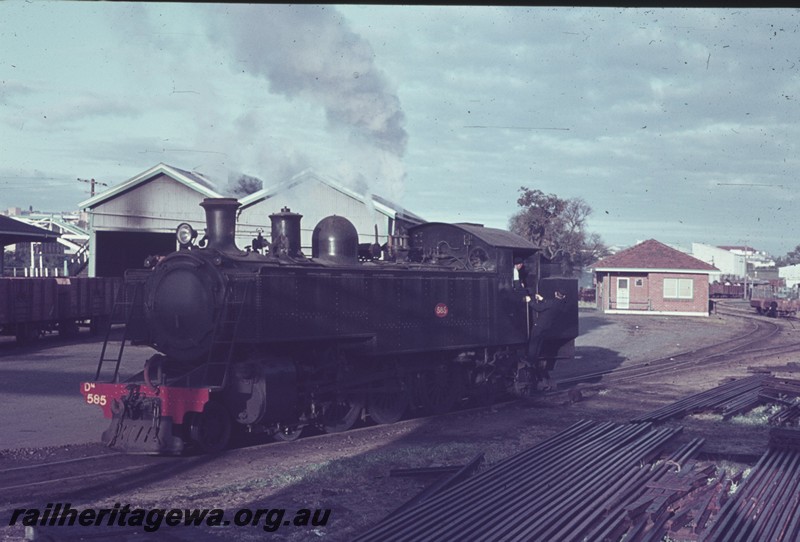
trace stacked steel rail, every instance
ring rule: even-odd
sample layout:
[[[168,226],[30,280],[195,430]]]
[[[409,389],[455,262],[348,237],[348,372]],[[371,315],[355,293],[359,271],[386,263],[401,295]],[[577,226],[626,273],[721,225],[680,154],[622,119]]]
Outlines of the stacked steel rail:
[[[668,456],[667,460],[654,463],[668,444],[681,432],[680,428],[655,429],[648,424],[615,424],[584,421],[529,449],[498,463],[491,468],[414,507],[392,515],[357,540],[364,542],[374,540],[601,540],[604,535],[637,527],[642,535],[654,536],[655,528],[660,534],[666,524],[655,525],[648,502],[660,511],[667,504],[683,496],[677,489],[667,496],[660,488],[647,486],[667,479],[668,473],[692,458],[702,442],[695,440]],[[688,468],[683,486],[690,490],[707,477],[706,472]],[[651,490],[652,497],[647,501],[647,492]]]
[[[772,379],[765,382],[762,389],[759,394],[759,399],[764,403],[769,403],[780,405],[780,409],[770,415],[768,419],[768,424],[777,427],[797,427],[800,423],[800,381],[794,380],[782,380]]]
[[[670,419],[682,417],[692,413],[713,409],[724,409],[730,406],[731,402],[738,403],[743,396],[750,397],[757,397],[765,380],[770,377],[763,375],[754,375],[741,379],[732,381],[722,385],[688,397],[633,419],[632,422],[662,422]]]
[[[782,429],[771,430],[769,449],[754,468],[751,474],[719,513],[715,522],[702,538],[705,542],[758,542],[767,540],[777,542],[794,542],[800,539],[800,459],[800,438],[797,431]]]
[[[734,380],[722,385],[688,397],[631,420],[637,422],[661,422],[698,412],[711,410],[720,413],[725,420],[761,405],[771,403],[785,406],[782,410],[769,417],[770,425],[787,425],[796,422],[800,416],[800,381],[776,378],[768,375],[755,375],[737,380]]]
[[[731,499],[731,488],[741,481],[741,473],[732,476],[697,458],[703,440],[696,439],[665,455],[681,428],[655,428],[654,423],[712,408],[728,416],[764,402],[782,403],[789,406],[780,420],[793,420],[800,403],[800,387],[800,382],[763,375],[755,375],[726,383],[643,416],[628,424],[580,422],[552,438],[499,463],[489,469],[444,491],[426,491],[424,502],[416,500],[398,510],[357,540],[463,540],[654,541],[670,538],[721,541],[800,541],[800,431],[773,428],[769,450]]]
[[[681,429],[656,429],[648,424],[621,424],[580,422],[556,436],[514,456],[416,506],[398,511],[356,540],[360,542],[414,540],[461,541],[466,540],[586,542],[591,541],[659,542],[665,539],[688,539],[721,542],[773,540],[779,542],[800,541],[800,432],[783,429],[772,430],[770,448],[742,483],[740,473],[732,478],[711,463],[696,459],[703,442],[697,438],[666,455],[662,453]],[[739,484],[738,491],[732,492],[733,484]]]

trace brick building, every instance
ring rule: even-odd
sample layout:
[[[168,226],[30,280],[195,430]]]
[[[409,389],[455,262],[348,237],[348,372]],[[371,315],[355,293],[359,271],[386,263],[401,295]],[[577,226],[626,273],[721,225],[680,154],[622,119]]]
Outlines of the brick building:
[[[592,267],[596,284],[598,310],[613,314],[636,313],[704,316],[708,316],[709,284],[709,275],[720,271],[716,267],[652,239],[596,262]]]

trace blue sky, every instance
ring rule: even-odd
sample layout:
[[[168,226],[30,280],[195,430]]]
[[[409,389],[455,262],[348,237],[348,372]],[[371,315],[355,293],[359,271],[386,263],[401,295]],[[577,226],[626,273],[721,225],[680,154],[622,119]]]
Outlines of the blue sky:
[[[780,256],[800,244],[797,222],[800,150],[800,12],[795,9],[672,9],[511,7],[214,5],[183,3],[0,2],[0,210],[13,206],[53,211],[73,209],[88,196],[88,186],[75,179],[92,177],[113,186],[161,162],[202,173],[223,185],[242,172],[273,184],[308,167],[357,189],[376,191],[430,220],[477,222],[505,228],[521,186],[585,200],[594,208],[588,227],[611,245],[627,245],[650,238],[690,248],[691,243],[748,244]]]

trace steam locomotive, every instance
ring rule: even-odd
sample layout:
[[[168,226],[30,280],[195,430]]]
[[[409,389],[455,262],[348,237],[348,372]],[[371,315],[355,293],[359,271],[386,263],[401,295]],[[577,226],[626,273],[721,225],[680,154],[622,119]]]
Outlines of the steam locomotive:
[[[94,381],[82,383],[84,402],[100,406],[111,423],[101,438],[107,445],[129,451],[179,454],[188,446],[212,453],[226,448],[234,431],[267,432],[279,440],[292,440],[307,426],[330,432],[344,431],[366,417],[379,424],[397,422],[409,409],[441,414],[468,397],[486,398],[502,392],[525,396],[537,388],[537,380],[559,359],[571,358],[578,330],[577,281],[547,276],[547,266],[537,247],[511,232],[469,224],[423,223],[389,238],[384,245],[360,242],[354,225],[342,216],[329,216],[313,229],[311,258],[301,252],[301,216],[285,208],[271,216],[271,241],[258,237],[244,252],[235,245],[237,199],[217,198],[202,201],[206,214],[206,232],[202,241],[188,223],[177,227],[179,251],[147,261],[144,269],[128,271],[113,312],[123,336],[105,341]],[[566,293],[568,302],[558,315],[537,361],[524,359],[531,315],[525,296],[538,293],[551,298],[556,290]],[[120,383],[120,364],[125,343],[149,344],[157,352],[145,362],[142,372]],[[534,271],[527,277],[527,290],[514,278],[514,260],[525,259]]]

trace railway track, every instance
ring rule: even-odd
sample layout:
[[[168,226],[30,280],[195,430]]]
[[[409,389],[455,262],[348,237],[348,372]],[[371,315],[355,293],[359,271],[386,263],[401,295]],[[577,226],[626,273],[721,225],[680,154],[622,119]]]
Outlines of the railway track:
[[[8,508],[21,508],[27,503],[39,505],[43,502],[60,502],[79,499],[104,499],[112,486],[115,493],[137,490],[152,482],[159,482],[184,472],[200,469],[205,465],[224,460],[215,455],[175,456],[140,455],[116,452],[78,458],[0,469],[0,506]],[[461,408],[446,414],[413,417],[390,425],[368,425],[355,428],[343,433],[325,433],[311,434],[302,438],[305,445],[316,448],[331,446],[330,440],[357,438],[358,434],[380,433],[390,427],[393,432],[399,434],[412,433],[416,427],[427,419],[454,414],[477,412],[513,405],[516,401],[511,400],[481,406]],[[244,439],[235,447],[225,452],[234,458],[249,456],[268,455],[291,443],[260,440],[256,434],[252,439]]]
[[[577,384],[592,382],[602,379],[604,384],[617,384],[636,381],[657,376],[688,370],[701,365],[706,366],[727,363],[740,359],[796,352],[800,352],[800,342],[792,342],[784,344],[771,344],[785,327],[783,322],[729,307],[719,302],[717,312],[726,316],[744,319],[749,325],[748,331],[739,336],[699,348],[614,369],[586,374],[560,380],[554,383],[554,393]]]
[[[27,502],[32,503],[50,502],[75,498],[79,494],[81,499],[89,499],[107,494],[109,483],[113,480],[116,488],[121,487],[120,480],[136,479],[139,483],[159,473],[160,477],[178,458],[134,455],[111,453],[22,466],[4,469],[0,469],[0,502],[4,505],[20,505]]]

